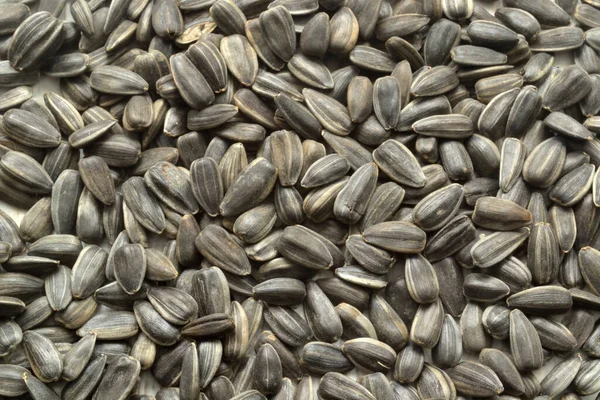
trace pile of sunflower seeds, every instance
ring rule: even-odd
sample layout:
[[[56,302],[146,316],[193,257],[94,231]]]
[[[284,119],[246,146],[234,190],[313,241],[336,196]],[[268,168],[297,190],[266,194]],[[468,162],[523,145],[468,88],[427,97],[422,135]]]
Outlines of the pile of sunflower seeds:
[[[0,200],[27,211],[19,225],[0,209],[0,397],[39,400],[228,400],[402,400],[556,398],[575,400],[600,390],[600,152],[600,0],[505,0],[494,13],[468,0],[0,0],[0,87],[9,88],[0,95]],[[32,88],[44,76],[58,79],[60,91],[34,99]],[[157,394],[136,394],[151,375],[161,387]],[[553,63],[556,53],[571,54],[574,61],[561,68]]]

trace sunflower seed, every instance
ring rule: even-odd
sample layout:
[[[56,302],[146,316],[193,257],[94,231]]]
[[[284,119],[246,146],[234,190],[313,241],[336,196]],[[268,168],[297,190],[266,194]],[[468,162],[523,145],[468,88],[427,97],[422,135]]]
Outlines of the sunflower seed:
[[[76,343],[72,347],[63,358],[63,365],[62,378],[69,382],[76,380],[81,375],[92,356],[97,336],[94,332],[86,335]]]
[[[403,350],[399,352],[394,368],[394,379],[402,383],[409,383],[417,380],[423,368],[424,360],[423,349],[413,343],[409,343]]]
[[[510,314],[510,334],[511,350],[515,364],[519,370],[528,370],[537,368],[543,364],[543,356],[540,339],[534,327],[524,314],[519,310],[513,310]]]
[[[182,335],[186,336],[204,338],[218,337],[223,336],[233,330],[233,322],[227,314],[221,313],[216,313],[195,319],[183,327],[182,331]]]
[[[236,360],[241,358],[245,354],[249,344],[248,319],[244,309],[239,303],[234,301],[231,305],[231,317],[234,323],[234,330],[224,338],[223,351],[223,358],[226,360]]]
[[[110,364],[103,375],[93,397],[96,400],[105,399],[107,391],[113,388],[111,396],[114,396],[115,399],[126,399],[135,386],[136,381],[135,377],[139,376],[140,368],[140,362],[128,356],[120,356]]]
[[[126,311],[114,311],[108,313],[96,315],[86,322],[77,332],[77,333],[81,338],[91,333],[95,333],[100,340],[116,340],[128,338],[134,336],[138,333],[138,326],[133,313]]]
[[[103,93],[122,95],[131,95],[142,94],[148,90],[149,86],[147,82],[137,74],[124,68],[105,65],[107,66],[101,66],[93,70],[90,82],[93,88]]]
[[[550,111],[558,111],[566,108],[571,105],[576,103],[585,97],[592,88],[590,76],[580,67],[575,65],[562,68],[556,75],[549,80],[546,90],[542,92],[543,102],[543,106]]]
[[[60,354],[53,343],[45,337],[33,331],[28,331],[23,334],[23,345],[28,360],[35,375],[43,382],[53,382],[59,380],[63,367],[62,360]]]
[[[543,30],[539,32],[535,39],[532,40],[530,47],[532,51],[552,52],[575,49],[583,45],[584,41],[584,33],[580,28],[572,27],[559,27],[551,29]]]
[[[430,364],[426,363],[419,379],[417,382],[417,388],[418,395],[409,391],[404,391],[409,398],[433,399],[442,397],[447,398],[456,398],[456,389],[454,384],[446,372]],[[396,386],[396,392],[398,392],[398,388]]]
[[[361,385],[350,378],[337,372],[329,372],[321,378],[317,392],[319,397],[328,399],[335,400],[351,397],[356,399],[365,400],[371,400],[376,399],[374,395]]]
[[[542,345],[547,348],[559,351],[569,351],[573,349],[577,346],[577,341],[576,339],[566,326],[558,322],[552,320],[539,317],[532,317],[530,321],[533,325],[538,333]]]
[[[494,371],[486,365],[470,361],[463,361],[451,369],[448,374],[450,378],[456,386],[456,390],[467,395],[482,396],[497,394],[503,392],[504,388],[500,380]]]
[[[159,345],[168,346],[172,345],[178,341],[180,337],[180,331],[163,318],[149,302],[145,301],[135,301],[134,308],[135,318],[141,330],[154,342]]]
[[[107,355],[101,355],[90,361],[78,378],[66,386],[62,394],[65,399],[74,400],[84,399],[92,394],[98,383],[101,379],[107,359]]]

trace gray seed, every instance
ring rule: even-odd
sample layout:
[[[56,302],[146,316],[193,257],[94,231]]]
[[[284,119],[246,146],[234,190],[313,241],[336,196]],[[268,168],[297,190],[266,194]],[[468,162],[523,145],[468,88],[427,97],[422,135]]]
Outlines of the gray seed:
[[[592,394],[597,389],[599,385],[598,381],[598,377],[600,365],[596,360],[585,360],[582,364],[573,382],[575,390],[578,394],[585,395]]]
[[[348,265],[335,270],[335,274],[342,279],[356,285],[373,289],[381,289],[387,285],[387,281],[381,276],[368,271],[358,266],[352,266]]]
[[[311,188],[322,186],[334,182],[345,175],[349,171],[350,167],[346,158],[337,154],[330,154],[315,161],[307,170],[302,179],[302,187]]]
[[[537,0],[532,2],[528,2],[521,0],[509,0],[505,6],[519,8],[532,14],[542,25],[555,26],[563,26],[569,24],[569,14],[555,4],[551,6],[546,7],[545,3]]]
[[[330,34],[330,24],[329,17],[325,12],[321,12],[314,15],[305,25],[300,36],[300,41],[299,45],[302,53],[308,56],[319,57],[323,57],[328,50]]]
[[[572,206],[579,202],[589,190],[593,183],[595,168],[592,164],[583,164],[567,174],[558,180],[550,192],[550,198],[556,203],[561,206],[567,207]]]
[[[81,374],[76,380],[68,384],[63,391],[62,395],[65,399],[74,400],[81,400],[90,396],[96,387],[96,386],[101,379],[107,359],[107,355],[101,355],[90,361]]]
[[[445,66],[437,66],[430,69],[425,70],[414,79],[412,83],[410,92],[414,97],[434,96],[446,93],[455,88],[458,84],[458,79],[454,71]]]
[[[264,344],[258,349],[257,353],[256,364],[257,368],[254,375],[254,387],[266,394],[276,393],[281,389],[282,381],[282,366],[278,355],[274,348],[269,344]]]
[[[61,398],[52,389],[42,382],[27,372],[24,373],[22,378],[26,386],[29,393],[33,399],[41,399],[56,400]]]
[[[387,250],[410,254],[419,252],[423,250],[425,246],[425,233],[416,226],[410,223],[401,221],[390,221],[380,223],[372,226],[363,232],[363,237],[367,243],[380,247]]]
[[[32,85],[38,82],[40,78],[40,74],[38,70],[22,71],[16,69],[12,67],[10,62],[8,60],[0,62],[0,87],[16,87],[24,85]],[[4,42],[6,47],[10,46],[11,41]],[[7,55],[8,49],[4,50]]]
[[[435,363],[441,367],[447,368],[455,366],[461,359],[463,350],[462,347],[462,338],[460,329],[457,323],[450,315],[446,314],[444,317],[440,338],[437,344],[432,350],[432,357]]]
[[[461,185],[457,184],[453,184],[439,189],[428,195],[416,205],[413,211],[413,217],[414,223],[426,231],[436,230],[446,225],[449,220],[454,216],[463,198],[463,189]]]
[[[410,295],[417,303],[424,304],[428,304],[433,302],[436,300],[439,293],[439,286],[435,271],[429,262],[423,257],[419,255],[414,256],[406,256],[405,273],[407,285]]]
[[[234,328],[232,319],[227,314],[219,313],[215,313],[210,315],[196,319],[183,327],[181,333],[185,336],[203,338],[221,337],[231,332]]]
[[[419,377],[422,371],[424,364],[424,360],[423,349],[413,343],[409,343],[406,347],[399,352],[396,361],[394,368],[394,379],[402,383],[408,383],[416,381]]]
[[[389,130],[393,128],[398,124],[400,113],[402,100],[400,96],[400,88],[396,79],[392,77],[384,77],[376,80],[373,87],[373,106],[375,114],[382,127],[386,130]]]
[[[139,376],[140,368],[139,361],[127,356],[121,356],[109,364],[94,394],[93,399],[98,400],[108,398],[107,393],[111,391],[110,398],[119,399],[126,399],[133,389],[136,382],[135,377]]]
[[[387,379],[385,375],[381,373],[375,373],[363,376],[358,379],[358,382],[370,391],[376,398],[384,400],[393,400],[394,398],[393,392],[390,383]]]
[[[529,228],[522,228],[521,230],[513,232],[496,232],[481,239],[472,247],[471,254],[476,265],[482,268],[486,268],[495,264],[503,260],[525,241],[529,235]]]
[[[43,382],[53,382],[59,380],[63,366],[60,354],[53,343],[45,337],[33,331],[24,332],[23,339],[23,345],[28,360],[35,375]]]
[[[148,298],[150,302],[159,314],[169,322],[176,325],[185,325],[198,315],[198,307],[194,298],[190,295],[179,289],[168,287],[156,287],[148,290]]]
[[[351,79],[348,88],[348,109],[352,122],[357,123],[364,122],[372,112],[373,108],[373,84],[370,79],[360,76]]]
[[[506,284],[499,279],[484,274],[472,273],[466,276],[464,283],[464,294],[469,300],[481,302],[495,302],[509,295],[510,289]]]
[[[290,81],[283,79],[280,75],[276,75],[265,71],[259,71],[253,84],[252,85],[252,90],[258,94],[268,98],[274,98],[279,94],[284,94],[293,100],[298,101],[303,101],[304,98],[301,92],[302,89]]]
[[[451,58],[454,62],[460,65],[475,67],[479,67],[492,66],[506,63],[507,58],[505,54],[484,47],[468,45],[461,45],[454,47],[450,53]]]
[[[370,199],[374,192],[378,175],[378,169],[376,163],[368,163],[357,169],[336,197],[333,209],[334,215],[341,221],[345,223],[352,224],[357,223],[362,217],[366,211]]]
[[[542,345],[547,348],[559,351],[569,351],[573,349],[577,346],[577,341],[576,339],[566,326],[558,322],[552,320],[539,317],[532,317],[530,320],[538,333]]]
[[[540,383],[541,389],[541,394],[544,395],[553,397],[558,395],[566,389],[571,383],[578,373],[582,364],[582,358],[580,354],[575,354],[575,355],[564,360],[553,368]]]
[[[430,364],[426,363],[417,384],[417,389],[418,395],[409,390],[403,390],[400,392],[405,394],[406,398],[411,399],[415,399],[417,398],[431,400],[437,398],[443,398],[456,399],[456,387],[446,372]],[[397,394],[400,389],[396,385],[395,389]]]
[[[583,45],[584,41],[584,33],[580,28],[574,27],[568,27],[564,26],[540,31],[536,37],[531,43],[530,47],[532,51],[554,52],[559,51],[575,49]]]
[[[52,56],[58,49],[61,45],[63,40],[63,22],[44,10],[39,10],[39,12],[33,14],[24,20],[14,32],[8,51],[8,59],[13,67],[19,71],[35,69],[47,58]]]
[[[244,26],[246,22],[246,18],[235,2],[228,0],[221,0],[216,2],[210,7],[209,11],[212,18],[220,29],[227,35],[238,34],[244,34]]]
[[[494,15],[504,24],[511,29],[516,32],[523,35],[527,39],[534,39],[541,29],[540,24],[534,16],[527,11],[518,8],[506,7],[501,7],[496,10]]]
[[[116,199],[114,182],[110,174],[110,170],[104,160],[97,156],[91,156],[81,160],[78,165],[82,180],[85,186],[99,201],[108,206],[112,205]]]
[[[503,143],[501,153],[499,173],[500,188],[505,192],[508,192],[514,185],[521,174],[525,160],[527,151],[524,145],[520,140],[512,138],[506,138]]]
[[[482,315],[482,323],[487,332],[494,338],[501,339],[507,339],[509,336],[509,320],[510,310],[506,307],[499,304],[487,306]]]
[[[299,134],[305,138],[312,139],[316,139],[320,137],[321,125],[308,109],[298,102],[284,93],[281,93],[276,95],[274,99],[277,106],[277,111],[281,113],[286,122]]]
[[[199,316],[206,316],[217,313],[225,313],[229,314],[231,310],[229,289],[227,285],[227,278],[219,268],[215,267],[201,270],[193,274],[192,283],[192,294],[198,305]]]
[[[182,340],[175,346],[169,349],[159,357],[157,359],[153,366],[152,371],[153,375],[162,386],[172,386],[180,379],[182,371],[182,365],[183,357],[189,346],[190,342],[186,340]]]
[[[7,91],[2,95],[0,97],[0,110],[4,112],[10,110],[8,109],[19,107],[23,103],[29,100],[32,96],[32,91],[31,87],[27,86],[20,86],[13,89]]]
[[[73,346],[66,354],[63,358],[63,365],[62,378],[69,382],[76,380],[83,372],[92,356],[97,336],[95,333],[90,333],[85,336],[73,345]]]
[[[230,72],[245,86],[252,86],[256,78],[258,71],[258,64],[256,52],[245,37],[240,35],[232,35],[222,39],[220,45],[220,51]]]
[[[430,29],[426,37],[423,48],[424,58],[426,65],[436,66],[446,64],[450,57],[450,52],[460,41],[460,36],[461,32],[460,25],[446,19],[441,19],[430,27]]]
[[[175,343],[179,340],[180,336],[179,330],[165,320],[153,307],[148,301],[136,301],[134,305],[135,318],[141,330],[153,341],[158,345],[167,346],[173,345]]]
[[[475,228],[470,218],[465,215],[459,215],[451,220],[431,238],[425,249],[424,255],[431,261],[437,261],[453,254],[457,252],[475,239]]]
[[[464,309],[460,319],[460,324],[459,324],[462,336],[463,348],[466,352],[478,353],[483,349],[491,346],[491,339],[487,334],[482,322],[483,316],[483,309],[481,305],[472,301],[469,301]]]
[[[0,353],[3,357],[13,352],[16,348],[22,341],[22,332],[21,328],[17,323],[12,320],[8,319],[3,319],[0,325]]]
[[[306,294],[306,289],[304,283],[299,280],[291,278],[285,278],[273,278],[260,283],[253,288],[253,295],[259,300],[261,300],[268,304],[283,306],[299,305],[303,300]]]
[[[208,398],[218,400],[225,400],[235,396],[235,389],[232,383],[227,377],[223,376],[219,376],[214,379],[206,389],[206,393]]]
[[[520,72],[522,73],[524,78],[525,82],[530,83],[542,82],[551,72],[552,66],[553,66],[554,58],[552,55],[545,53],[537,53],[531,57],[529,61],[524,65]]]
[[[475,362],[467,361],[463,361],[449,371],[448,375],[455,385],[458,392],[473,396],[487,396],[502,393],[504,388],[500,380],[494,371],[485,365]]]
[[[231,317],[234,323],[234,331],[225,336],[223,344],[223,358],[226,360],[238,360],[246,353],[249,343],[248,319],[244,309],[238,302],[234,301],[231,305]]]
[[[290,308],[275,306],[271,306],[265,305],[264,319],[277,337],[283,342],[294,347],[302,345],[308,341],[312,335],[310,328],[304,319],[297,313]]]
[[[340,348],[332,344],[321,342],[311,342],[304,345],[302,352],[300,361],[303,367],[307,369],[310,372],[319,375],[323,375],[329,372],[335,372],[344,373],[350,371],[354,366],[346,357]]]
[[[68,267],[60,266],[45,278],[45,291],[49,304],[54,311],[60,311],[66,308],[73,298],[71,290],[71,271]]]
[[[532,222],[532,217],[530,212],[526,209],[511,201],[492,197],[481,197],[476,202],[472,217],[474,223],[485,228],[496,230],[512,230],[527,226]]]
[[[385,42],[386,49],[391,55],[394,59],[405,60],[409,62],[411,69],[415,70],[420,68],[424,66],[425,62],[420,54],[411,43],[399,37],[392,37]]]
[[[473,124],[470,118],[461,114],[448,114],[446,115],[436,115],[423,118],[418,120],[412,125],[412,129],[417,133],[422,135],[445,139],[463,139],[472,135],[473,131]]]
[[[182,367],[182,372],[180,380],[180,398],[185,400],[198,399],[199,395],[200,395],[201,385],[199,374],[200,367],[199,356],[195,343],[191,342],[183,356]]]
[[[214,94],[205,78],[202,74],[194,65],[191,60],[182,53],[172,55],[170,61],[173,78],[178,89],[185,102],[192,108],[200,110],[211,104],[214,100]]]
[[[543,354],[540,339],[534,327],[524,314],[519,310],[513,310],[510,314],[510,336],[511,350],[515,364],[519,370],[528,370],[537,368],[543,364]]]
[[[227,191],[220,205],[220,211],[223,216],[231,216],[239,214],[257,205],[266,198],[273,188],[277,177],[276,168],[264,158],[258,158],[244,168],[236,180]],[[256,180],[264,183],[260,185],[254,184]]]
[[[424,305],[420,305],[414,317],[412,324],[412,328],[410,332],[410,337],[411,341],[420,346],[426,348],[433,348],[437,343],[441,334],[444,315],[441,301],[438,299],[430,304]]]
[[[381,73],[392,73],[396,67],[396,63],[388,53],[369,46],[357,45],[350,52],[350,62],[357,67],[368,70]],[[358,75],[358,70],[345,69],[345,73],[349,73],[346,84],[343,88],[347,90],[347,84],[353,77]],[[336,80],[336,74],[334,71],[333,76],[334,83]],[[343,100],[346,98],[341,98],[337,100]],[[337,83],[335,87],[340,86]],[[346,94],[344,90],[342,94]],[[343,68],[337,71],[344,70]]]
[[[341,320],[343,327],[343,334],[345,339],[353,339],[363,337],[369,337],[377,340],[377,335],[371,321],[356,308],[346,303],[341,303],[334,307]]]
[[[395,261],[395,257],[384,250],[379,249],[366,243],[362,237],[358,235],[351,235],[346,242],[346,247],[356,261],[365,269],[374,273],[386,273],[391,268]]]
[[[90,82],[93,88],[103,93],[122,95],[131,95],[142,94],[147,91],[149,86],[148,83],[137,74],[124,68],[105,65],[107,66],[101,66],[93,70]]]
[[[152,12],[152,27],[159,37],[164,38],[174,38],[179,36],[183,33],[184,23],[181,13],[175,1],[171,0],[156,0],[153,5]]]
[[[272,69],[278,71],[284,67],[284,61],[276,55],[270,47],[265,34],[261,28],[259,18],[255,18],[246,22],[245,27],[245,34],[256,52],[257,56],[268,66]]]
[[[337,372],[328,372],[320,381],[317,393],[320,398],[331,400],[351,399],[354,400],[370,400],[375,399],[375,396],[364,387],[350,378]]]
[[[591,80],[588,74],[580,67],[575,65],[562,68],[555,76],[551,77],[544,91],[539,91],[543,98],[543,107],[551,111],[558,111],[566,108],[571,105],[576,103],[585,97],[591,89]]]
[[[77,330],[77,334],[82,337],[92,333],[97,335],[100,340],[116,340],[123,339],[135,336],[138,332],[138,326],[134,314],[128,311],[113,311],[107,313],[97,314],[85,323],[82,327]]]
[[[2,383],[2,388],[0,393],[4,396],[16,397],[27,393],[27,387],[22,378],[24,373],[25,374],[30,372],[21,366],[8,364],[3,364],[0,368],[0,380]]]
[[[378,167],[392,179],[398,183],[417,188],[425,186],[426,179],[425,176],[412,152],[401,143],[395,140],[390,139],[381,144],[373,153],[373,158]],[[398,160],[402,160],[402,163],[398,163]]]
[[[67,328],[72,329],[76,329],[80,327],[92,317],[96,311],[97,305],[93,297],[89,297],[84,300],[73,300],[67,308],[55,314],[55,320]]]
[[[38,148],[50,148],[58,146],[60,142],[60,135],[59,131],[45,120],[37,115],[27,111],[16,109],[10,109],[4,115],[2,121],[2,128],[5,134],[11,139],[24,145]]]

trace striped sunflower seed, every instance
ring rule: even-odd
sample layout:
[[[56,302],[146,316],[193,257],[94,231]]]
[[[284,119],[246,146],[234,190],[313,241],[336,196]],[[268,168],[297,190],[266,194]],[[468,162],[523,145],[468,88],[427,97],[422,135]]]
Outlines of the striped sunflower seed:
[[[456,398],[456,389],[455,385],[446,372],[430,364],[426,363],[420,376],[416,387],[418,394],[414,394],[409,391],[405,390],[400,393],[410,396],[409,398],[433,399],[438,398]],[[398,387],[394,390],[398,393]]]
[[[33,371],[37,378],[44,382],[52,382],[57,381],[60,377],[62,372],[63,364],[60,354],[54,344],[47,338],[33,331],[28,331],[23,334],[23,345],[28,360]]]
[[[457,391],[467,395],[478,396],[483,396],[503,393],[504,387],[495,372],[486,365],[470,361],[463,361],[454,367],[449,371],[448,375],[453,382]]]
[[[363,400],[371,400],[375,399],[375,396],[359,383],[340,373],[336,372],[329,372],[321,378],[317,392],[319,397],[334,400],[340,400],[348,397]]]

